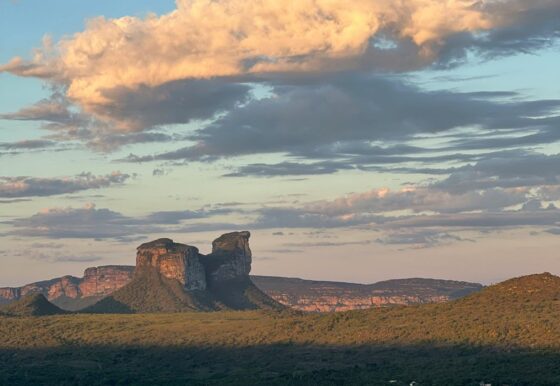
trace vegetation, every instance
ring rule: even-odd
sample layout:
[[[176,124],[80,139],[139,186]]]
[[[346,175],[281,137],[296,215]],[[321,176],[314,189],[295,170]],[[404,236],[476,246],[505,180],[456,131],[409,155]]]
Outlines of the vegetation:
[[[67,313],[48,301],[43,294],[30,294],[17,301],[0,307],[0,315],[11,316],[41,316],[61,314]]]
[[[479,385],[481,381],[495,385],[560,385],[560,325],[557,321],[560,310],[560,278],[547,274],[514,279],[450,303],[376,309],[330,314],[305,314],[286,311],[250,311],[192,312],[169,314],[103,315],[62,315],[43,317],[0,318],[0,384],[82,385],[320,385],[409,385],[413,380],[420,385]]]
[[[131,313],[209,311],[235,309],[281,309],[280,305],[259,290],[248,278],[229,281],[223,286],[216,286],[204,291],[185,291],[178,281],[165,278],[154,269],[145,269],[129,283],[109,296],[89,307],[85,308],[82,312],[91,313]]]

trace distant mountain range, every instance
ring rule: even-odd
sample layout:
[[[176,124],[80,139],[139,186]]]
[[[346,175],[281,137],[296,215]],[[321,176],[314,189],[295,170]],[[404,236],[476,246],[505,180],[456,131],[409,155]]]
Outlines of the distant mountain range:
[[[306,280],[302,279],[264,276],[251,276],[252,280],[256,286],[280,303],[298,310],[322,312],[341,311],[393,305],[404,305],[447,302],[467,295],[483,288],[481,284],[457,281],[415,278],[391,280],[370,284],[362,284],[339,282]]]
[[[137,248],[136,266],[110,265],[86,269],[82,278],[67,276],[33,283],[17,288],[0,288],[0,304],[7,304],[21,299],[31,294],[42,294],[55,305],[67,311],[92,310],[151,312],[158,311],[173,312],[187,310],[249,309],[278,303],[301,311],[325,312],[364,309],[372,307],[446,302],[480,290],[484,287],[476,283],[418,278],[391,280],[368,285],[342,282],[319,281],[267,276],[249,276],[253,256],[249,247],[249,232],[233,232],[221,236],[213,242],[212,254],[201,255],[196,247],[178,243],[166,238],[143,244]]]

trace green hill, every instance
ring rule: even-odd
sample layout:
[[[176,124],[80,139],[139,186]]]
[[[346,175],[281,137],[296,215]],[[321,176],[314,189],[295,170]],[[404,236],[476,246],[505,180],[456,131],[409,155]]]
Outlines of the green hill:
[[[512,385],[560,385],[560,325],[557,321],[560,314],[560,278],[549,274],[539,274],[508,280],[461,299],[447,303],[385,308],[325,314],[255,311],[192,312],[121,315],[64,315],[45,318],[0,318],[0,384],[19,385],[33,384],[50,385],[324,385],[410,385],[413,381],[420,385]]]
[[[30,294],[15,302],[0,307],[0,313],[9,316],[41,316],[62,314],[67,313],[51,303],[41,294]]]
[[[81,312],[90,313],[152,313],[163,312],[167,313],[197,311],[240,310],[269,309],[279,309],[283,307],[263,293],[247,278],[229,281],[221,285],[215,285],[205,290],[197,290],[185,291],[178,281],[166,278],[153,269],[144,269],[129,283],[109,296],[86,308]]]

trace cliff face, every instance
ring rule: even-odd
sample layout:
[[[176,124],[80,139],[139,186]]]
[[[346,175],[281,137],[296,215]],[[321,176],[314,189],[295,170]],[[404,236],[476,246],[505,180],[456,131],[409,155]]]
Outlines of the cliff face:
[[[85,270],[83,279],[71,276],[66,276],[50,280],[33,283],[17,288],[0,288],[0,303],[6,303],[19,300],[27,295],[34,294],[42,294],[50,301],[62,301],[77,300],[85,298],[97,298],[106,296],[125,285],[132,279],[134,267],[126,266],[104,266],[89,268]],[[75,308],[71,304],[69,308]]]
[[[148,271],[163,279],[177,281],[181,291],[206,291],[210,298],[218,300],[227,307],[234,308],[241,303],[250,308],[252,303],[239,290],[232,292],[232,288],[245,288],[263,300],[260,290],[279,303],[298,310],[320,312],[342,311],[392,305],[402,305],[446,302],[479,290],[483,287],[479,284],[442,280],[420,279],[391,280],[368,285],[336,282],[316,281],[288,278],[257,276],[249,277],[252,260],[252,254],[249,244],[250,233],[245,231],[224,234],[212,242],[212,254],[202,255],[196,247],[174,242],[170,239],[160,239],[140,245],[137,249],[136,267],[126,266],[105,266],[86,269],[83,279],[70,276],[34,283],[18,288],[0,288],[0,304],[16,301],[28,294],[40,293],[60,307],[70,310],[86,307],[124,287],[134,278],[144,276]],[[137,292],[147,294],[150,288],[137,286]],[[197,302],[193,300],[192,309],[207,301]],[[215,309],[217,304],[209,304],[208,309]]]
[[[126,285],[105,298],[85,309],[84,312],[97,313],[139,313],[232,310],[265,309],[280,309],[285,308],[265,294],[252,283],[249,277],[251,266],[251,252],[248,244],[249,232],[234,232],[223,235],[214,241],[212,253],[206,256],[200,254],[198,248],[174,242],[170,239],[160,239],[140,245],[137,249],[136,268],[132,280]]]
[[[92,267],[85,270],[83,279],[80,280],[79,289],[79,293],[81,297],[100,296],[106,296],[127,284],[132,278],[134,267],[126,266],[103,266],[99,267]]]
[[[167,279],[174,279],[180,282],[186,290],[206,290],[206,273],[204,267],[200,261],[201,257],[197,248],[183,244],[175,243],[170,239],[164,238],[143,244],[137,248],[136,269],[136,275],[142,274],[145,269],[154,269]]]
[[[241,278],[247,277],[251,269],[252,255],[249,245],[250,232],[244,231],[242,232],[235,232],[224,234],[212,242],[212,253],[204,258],[204,262],[207,268],[207,273],[210,281],[216,283]]]
[[[305,280],[292,278],[253,276],[252,280],[258,287],[281,304],[303,311],[322,312],[328,312],[343,311],[393,305],[404,305],[447,302],[482,289],[482,285],[475,283],[428,279],[409,279],[391,280],[368,285],[349,283]]]

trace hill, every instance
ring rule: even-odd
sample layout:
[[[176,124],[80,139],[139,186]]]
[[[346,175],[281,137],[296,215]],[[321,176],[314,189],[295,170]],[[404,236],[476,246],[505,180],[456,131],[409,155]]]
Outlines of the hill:
[[[8,316],[42,316],[64,314],[64,311],[51,303],[41,294],[30,294],[13,303],[0,307],[0,314]]]
[[[221,236],[213,242],[213,252],[206,256],[200,254],[196,247],[173,242],[169,239],[159,239],[139,246],[133,279],[127,284],[92,306],[85,308],[82,312],[95,313],[140,313],[233,310],[260,309],[279,309],[283,307],[254,286],[249,277],[252,257],[248,242],[250,236],[249,232],[233,232]]]
[[[277,301],[296,310],[320,312],[342,311],[392,305],[406,305],[444,302],[458,298],[480,290],[484,287],[481,284],[446,280],[426,279],[415,278],[391,280],[370,284],[362,284],[326,281],[318,281],[290,278],[263,276],[252,276],[251,278],[255,285]]]
[[[325,314],[252,311],[193,312],[170,314],[103,315],[65,315],[48,318],[0,318],[0,384],[20,385],[25,384],[60,385],[84,384],[99,385],[115,384],[158,385],[184,384],[195,385],[391,385],[481,385],[560,385],[560,326],[557,322],[559,308],[560,278],[549,274],[539,274],[513,279],[449,303],[371,309]]]

